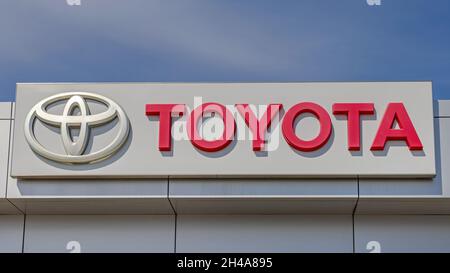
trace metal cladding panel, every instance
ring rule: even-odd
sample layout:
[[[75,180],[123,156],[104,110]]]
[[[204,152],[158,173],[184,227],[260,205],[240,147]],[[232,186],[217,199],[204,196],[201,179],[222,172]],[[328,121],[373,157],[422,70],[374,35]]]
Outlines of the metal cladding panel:
[[[12,107],[12,103],[10,102],[0,102],[0,119],[11,119]]]
[[[449,118],[450,116],[450,100],[437,100],[435,103],[435,109],[436,107],[435,116],[438,117],[445,117]]]
[[[0,120],[0,175],[1,173],[0,180],[0,198],[5,198],[6,194],[7,180],[8,163],[9,145],[9,136],[11,120]]]
[[[118,178],[129,177],[193,177],[197,176],[206,177],[353,177],[357,175],[365,177],[432,177],[436,174],[435,163],[432,90],[430,82],[373,82],[369,83],[262,83],[198,84],[194,83],[172,84],[155,83],[149,84],[19,84],[17,88],[17,101],[15,107],[15,132],[12,165],[12,176],[21,178],[102,177]],[[145,115],[145,105],[167,103],[185,104],[191,111],[200,99],[203,103],[214,102],[226,105],[231,112],[236,103],[248,103],[254,105],[267,105],[271,103],[282,103],[285,111],[300,102],[314,102],[324,108],[331,118],[333,128],[329,139],[323,147],[313,152],[300,152],[290,147],[281,134],[280,126],[274,123],[268,147],[273,147],[267,152],[253,152],[250,138],[242,139],[243,135],[251,135],[241,116],[235,114],[237,133],[235,139],[229,146],[219,152],[205,152],[193,147],[188,139],[173,140],[173,149],[169,152],[159,152],[158,147],[159,119]],[[69,147],[61,140],[61,134],[67,127],[62,128],[60,118],[65,110],[68,114],[71,105],[81,99],[69,96],[66,92],[89,92],[111,100],[126,113],[130,122],[129,135],[122,147],[107,159],[89,164],[66,164],[34,154],[25,138],[25,133],[32,133],[44,150],[64,156],[71,149],[74,154],[79,147]],[[387,106],[392,102],[400,102],[404,104],[424,147],[423,151],[410,151],[404,142],[390,141],[384,151],[370,151],[370,147]],[[369,102],[375,104],[375,115],[362,118],[362,150],[354,152],[347,149],[347,121],[345,117],[332,115],[332,104],[338,102]],[[97,126],[90,131],[86,153],[91,155],[111,143],[116,135],[120,135],[120,117],[106,126]],[[54,95],[66,97],[72,103],[55,101],[55,105],[45,110],[59,117],[52,118],[54,125],[32,119],[34,123],[26,122],[27,116],[36,104]],[[305,139],[313,138],[320,128],[316,120],[307,115],[300,119],[295,129],[297,135]],[[98,114],[108,110],[102,104],[86,98],[90,114]],[[174,118],[173,131],[183,128],[188,114],[180,118]]]
[[[23,236],[24,228],[24,216],[20,215],[0,215],[0,253],[21,253],[22,251]]]
[[[18,180],[10,177],[8,184],[8,192],[7,197],[10,202],[27,214],[130,214],[134,215],[143,214],[174,214],[173,210],[167,197],[168,183],[167,179],[125,180],[85,180]]]
[[[352,227],[352,215],[243,215],[239,216],[233,215],[204,215],[200,216],[186,215],[179,215],[177,226],[177,252],[235,252],[239,253],[246,252],[353,252]]]
[[[10,118],[11,108],[11,103],[0,103],[0,214],[20,214],[21,212],[12,204],[6,199],[7,190],[8,172],[8,164],[10,132],[11,122]]]
[[[175,224],[175,216],[165,215],[158,216],[144,215],[139,216],[121,215],[112,216],[98,215],[93,216],[79,215],[66,216],[60,215],[45,216],[31,215],[26,218],[25,240],[24,247],[24,252],[50,252],[54,253],[67,252],[174,252]]]
[[[253,214],[306,213],[310,214],[317,213],[330,213],[351,214],[355,207],[358,196],[357,178],[353,179],[246,179],[169,179],[169,197],[177,214]]]
[[[445,252],[450,252],[450,238],[449,234],[450,226],[450,215],[445,215],[355,215],[355,248],[356,252]]]

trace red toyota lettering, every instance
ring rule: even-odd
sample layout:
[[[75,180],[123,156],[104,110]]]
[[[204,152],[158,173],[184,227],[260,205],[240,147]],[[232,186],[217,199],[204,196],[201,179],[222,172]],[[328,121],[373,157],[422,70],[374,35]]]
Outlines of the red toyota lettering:
[[[146,104],[146,116],[159,116],[160,121],[159,124],[159,142],[158,146],[160,151],[171,151],[171,134],[172,116],[181,116],[184,114],[185,104]]]
[[[284,137],[289,145],[295,149],[301,151],[305,152],[309,152],[314,151],[319,149],[326,144],[329,139],[331,135],[332,127],[331,120],[326,110],[319,105],[311,102],[303,102],[295,105],[290,108],[285,115],[282,124],[282,130]],[[320,132],[314,139],[310,140],[303,140],[297,137],[295,133],[294,123],[297,117],[304,113],[310,113],[314,115],[318,120],[320,124]]]
[[[270,126],[274,118],[279,112],[282,108],[282,104],[269,104],[266,111],[263,115],[259,121],[256,116],[249,106],[248,104],[236,104],[236,107],[241,116],[244,118],[246,124],[249,128],[252,133],[253,140],[252,141],[252,146],[254,151],[262,151],[264,148],[265,138],[265,134],[267,130]]]
[[[210,152],[214,152],[222,150],[226,147],[231,143],[234,136],[236,124],[233,116],[231,112],[224,106],[220,104],[216,103],[205,103],[194,109],[187,120],[187,129],[189,138],[192,144],[199,149],[203,151]],[[224,124],[224,128],[222,136],[218,139],[214,140],[206,140],[202,138],[198,132],[197,127],[198,121],[203,117],[204,113],[216,113],[220,115]]]
[[[361,133],[360,116],[363,115],[374,115],[374,103],[334,103],[332,109],[333,107],[333,115],[346,115],[347,117],[348,144],[348,149],[354,151],[358,151],[361,149],[360,140]]]
[[[406,110],[403,103],[389,103],[383,117],[372,145],[370,150],[384,150],[385,146],[388,141],[396,140],[405,141],[410,150],[423,150],[423,146]],[[392,128],[395,122],[397,122],[399,129]]]

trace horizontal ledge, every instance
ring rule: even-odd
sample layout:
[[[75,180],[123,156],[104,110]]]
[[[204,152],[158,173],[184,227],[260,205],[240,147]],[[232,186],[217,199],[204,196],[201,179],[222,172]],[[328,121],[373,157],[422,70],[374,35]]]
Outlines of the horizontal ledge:
[[[55,199],[60,200],[69,199],[67,200],[98,199],[109,199],[113,200],[120,199],[135,200],[158,199],[167,199],[167,194],[163,195],[159,195],[137,196],[118,196],[120,195],[114,196],[91,196],[87,195],[77,196],[47,195],[43,196],[31,196],[27,195],[23,196],[7,196],[6,199],[9,200],[21,200],[25,199],[34,200],[41,200],[39,199],[48,200]]]
[[[355,199],[359,197],[356,195],[169,195],[170,200],[171,199],[216,199],[220,200],[225,199],[289,199],[308,200],[312,199],[323,200],[347,199]]]
[[[107,176],[101,175],[27,175],[11,175],[12,178],[29,181],[40,180],[56,180],[60,179],[65,180],[72,180],[72,181],[89,179],[102,180],[123,180],[138,179],[140,180],[151,179],[216,179],[220,178],[227,179],[328,179],[332,180],[345,179],[369,178],[378,179],[395,179],[428,178],[433,179],[436,175],[436,173],[419,174],[401,173],[399,174],[388,174],[384,175],[376,174],[297,174],[294,175],[290,174],[285,175],[277,174],[269,174],[265,175],[257,174],[233,174],[229,175],[217,174],[193,175],[187,174],[172,175],[168,174],[164,175],[159,174],[157,175],[111,175]]]
[[[409,201],[446,201],[450,202],[450,197],[446,197],[441,195],[359,195],[359,199],[362,200],[388,200]]]

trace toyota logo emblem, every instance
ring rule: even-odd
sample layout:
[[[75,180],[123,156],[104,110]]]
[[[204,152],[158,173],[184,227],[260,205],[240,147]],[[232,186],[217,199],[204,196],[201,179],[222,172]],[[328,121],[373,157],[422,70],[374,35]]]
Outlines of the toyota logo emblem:
[[[37,103],[28,114],[25,120],[25,137],[31,148],[34,152],[46,158],[57,162],[66,163],[93,163],[107,158],[120,149],[127,139],[130,125],[127,117],[125,113],[119,105],[113,101],[101,95],[85,92],[69,92],[55,95],[47,98]],[[60,128],[62,142],[66,154],[61,154],[50,151],[41,145],[37,139],[34,132],[34,127],[36,119],[48,125],[55,127]],[[105,125],[114,120],[117,117],[119,129],[117,134],[113,140],[105,147],[97,151],[85,154],[86,148],[90,139],[89,134],[92,127]],[[91,114],[87,103],[87,99],[106,105],[107,110],[97,114]],[[62,115],[57,115],[49,113],[47,108],[51,105],[61,101],[66,101]],[[75,142],[70,133],[71,128],[79,128],[79,135]],[[75,108],[79,108],[79,115],[73,115]]]

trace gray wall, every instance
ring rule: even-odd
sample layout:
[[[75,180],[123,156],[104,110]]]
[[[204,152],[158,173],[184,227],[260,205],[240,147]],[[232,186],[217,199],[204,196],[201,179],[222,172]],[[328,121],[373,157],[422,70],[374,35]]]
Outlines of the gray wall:
[[[0,103],[0,252],[224,252],[450,252],[450,157],[450,101],[440,101],[435,104],[436,155],[438,175],[433,179],[376,180],[370,179],[295,179],[281,180],[259,179],[169,179],[114,181],[71,181],[67,180],[51,181],[27,181],[11,179],[8,174],[8,149],[10,145],[11,103]]]

